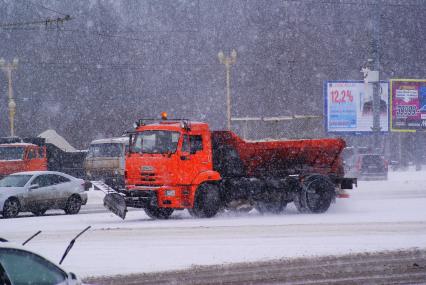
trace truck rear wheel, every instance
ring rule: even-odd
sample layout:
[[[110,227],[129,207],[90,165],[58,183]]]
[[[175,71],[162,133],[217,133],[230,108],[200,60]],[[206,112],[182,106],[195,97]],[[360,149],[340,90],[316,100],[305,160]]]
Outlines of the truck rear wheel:
[[[150,218],[155,219],[167,219],[170,217],[174,210],[170,208],[160,208],[156,206],[149,206],[145,208],[144,209],[145,212]]]
[[[189,209],[189,212],[192,216],[200,218],[208,218],[212,217],[216,215],[220,208],[220,199],[219,190],[216,185],[205,183],[198,187],[195,196],[194,205],[192,209]]]
[[[279,214],[283,212],[286,207],[287,203],[284,200],[282,196],[280,196],[279,199],[272,201],[260,201],[255,204],[255,207],[258,212],[262,214],[269,214],[267,213],[274,214]]]
[[[303,182],[303,187],[299,192],[295,194],[294,202],[299,212],[310,213],[322,213],[327,211],[335,197],[335,186],[330,180],[330,179],[322,175],[311,175],[306,178]]]

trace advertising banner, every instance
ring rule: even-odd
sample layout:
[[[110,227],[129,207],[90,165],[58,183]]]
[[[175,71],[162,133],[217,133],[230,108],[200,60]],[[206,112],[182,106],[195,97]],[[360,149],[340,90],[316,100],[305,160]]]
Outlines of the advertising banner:
[[[373,122],[373,86],[362,81],[324,81],[325,115],[326,120],[325,125],[327,132],[344,132],[363,133],[372,132]],[[385,82],[380,82],[380,123],[381,131],[385,132],[389,131],[388,105],[389,101],[389,84]]]
[[[393,79],[390,81],[391,87],[391,130],[393,131],[412,132],[426,130],[426,80],[408,79]]]

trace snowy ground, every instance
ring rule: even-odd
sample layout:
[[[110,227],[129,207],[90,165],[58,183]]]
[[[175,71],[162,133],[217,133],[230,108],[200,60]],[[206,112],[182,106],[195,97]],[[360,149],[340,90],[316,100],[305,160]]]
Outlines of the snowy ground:
[[[31,216],[13,219],[0,219],[0,236],[16,242],[22,242],[38,230],[44,232],[28,244],[28,248],[35,250],[52,259],[58,261],[69,242],[76,234],[90,224],[91,229],[78,239],[73,249],[63,264],[65,268],[76,273],[82,277],[147,272],[186,268],[195,265],[223,264],[225,263],[266,260],[291,257],[330,255],[385,250],[416,248],[426,249],[426,171],[420,172],[400,172],[390,173],[389,181],[359,181],[359,187],[350,192],[351,199],[338,199],[326,214],[298,214],[293,205],[289,206],[284,215],[275,216],[261,216],[255,211],[239,216],[223,214],[211,219],[191,219],[186,211],[175,212],[170,221],[152,221],[141,211],[130,211],[125,221],[109,213],[80,214],[75,216],[53,215],[38,217]],[[89,198],[90,207],[101,206],[102,196],[101,192],[92,192]]]

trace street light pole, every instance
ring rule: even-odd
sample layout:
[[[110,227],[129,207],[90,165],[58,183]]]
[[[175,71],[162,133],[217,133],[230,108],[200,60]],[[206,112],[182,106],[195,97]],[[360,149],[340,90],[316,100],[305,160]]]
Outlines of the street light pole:
[[[15,134],[14,129],[14,119],[16,112],[16,104],[14,100],[13,94],[12,81],[12,71],[17,69],[18,61],[17,57],[13,59],[12,63],[6,63],[4,59],[0,57],[0,68],[6,73],[8,80],[8,97],[9,101],[8,104],[9,112],[10,130],[10,134],[12,138]]]
[[[373,7],[372,12],[372,31],[371,48],[370,52],[371,56],[370,62],[371,61],[372,68],[377,74],[377,80],[374,80],[373,85],[373,127],[372,129],[374,133],[374,142],[376,150],[379,146],[379,134],[381,130],[380,121],[380,104],[381,100],[380,89],[380,80],[379,76],[380,64],[380,17],[380,1],[376,0]]]
[[[231,65],[236,63],[236,61],[237,53],[235,49],[233,49],[230,56],[225,57],[223,52],[221,50],[218,54],[218,56],[220,63],[224,64],[226,69],[226,80],[227,100],[227,129],[231,131],[231,98],[230,77],[230,73]]]

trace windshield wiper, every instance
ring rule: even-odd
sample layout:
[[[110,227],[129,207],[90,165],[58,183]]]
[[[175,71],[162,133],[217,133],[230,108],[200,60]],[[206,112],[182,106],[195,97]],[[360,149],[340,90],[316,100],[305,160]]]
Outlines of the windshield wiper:
[[[59,263],[60,264],[61,264],[72,248],[77,238],[80,236],[89,229],[92,227],[90,226],[87,227],[81,232],[72,240],[71,241],[67,248],[66,249]]]
[[[42,232],[40,229],[39,231],[34,234],[30,237],[23,243],[22,244],[23,246],[31,240]]]

